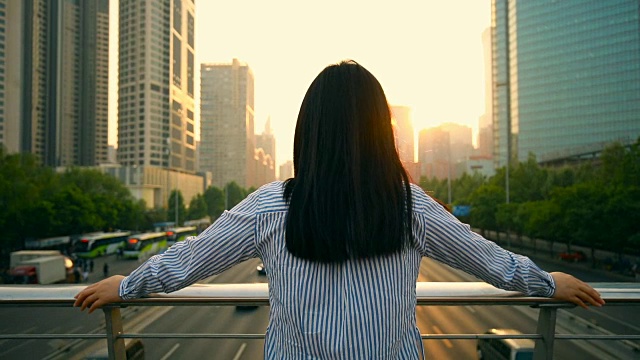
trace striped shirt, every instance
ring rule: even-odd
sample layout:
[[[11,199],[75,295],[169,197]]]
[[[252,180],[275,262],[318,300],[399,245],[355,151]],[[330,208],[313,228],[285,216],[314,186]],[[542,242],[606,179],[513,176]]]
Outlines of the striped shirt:
[[[242,261],[258,257],[262,259],[267,270],[269,286],[270,316],[265,341],[265,359],[417,359],[423,355],[422,341],[416,323],[416,284],[422,257],[426,256],[467,272],[499,288],[521,292],[528,295],[552,297],[555,286],[551,276],[537,267],[530,259],[507,251],[470,230],[469,226],[460,222],[417,186],[412,185],[413,209],[413,233],[416,245],[388,256],[348,261],[341,264],[324,264],[293,257],[285,246],[285,222],[288,206],[283,199],[283,182],[272,182],[255,191],[233,209],[227,211],[211,226],[198,236],[175,244],[164,253],[150,258],[121,282],[119,293],[123,299],[137,298],[153,292],[172,292],[223,271]]]

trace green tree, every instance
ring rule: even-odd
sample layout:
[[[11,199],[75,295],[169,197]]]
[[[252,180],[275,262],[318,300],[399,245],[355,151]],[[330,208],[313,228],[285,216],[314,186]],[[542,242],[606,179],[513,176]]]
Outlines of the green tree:
[[[228,183],[225,187],[226,195],[226,209],[230,209],[239,203],[247,196],[246,191],[242,188],[235,182]]]
[[[167,211],[168,221],[175,221],[176,217],[176,200],[177,202],[178,220],[175,226],[180,226],[180,224],[183,224],[187,214],[186,212],[186,208],[184,203],[184,199],[181,192],[178,190],[173,190],[170,194],[168,202],[168,207]]]
[[[498,207],[498,205],[504,203],[505,199],[505,193],[503,188],[494,185],[484,184],[471,194],[470,199],[471,208],[470,221],[473,226],[481,229],[481,234],[485,237],[485,230],[490,229],[498,230],[498,225],[496,216]]]
[[[192,198],[190,202],[189,208],[187,212],[187,219],[192,220],[201,219],[207,216],[207,204],[203,195],[202,194],[198,194]]]
[[[591,248],[591,257],[594,262],[595,248],[605,245],[610,230],[606,210],[608,199],[608,195],[598,186],[594,183],[580,183],[567,188],[556,189],[554,199],[562,210],[563,221],[559,230],[562,237],[567,246],[567,250],[571,252],[571,245],[574,243],[582,244]]]
[[[68,186],[75,186],[90,199],[94,206],[95,215],[102,220],[102,226],[90,230],[90,231],[103,230],[108,230],[118,228],[128,228],[128,222],[127,218],[134,216],[133,211],[138,210],[135,205],[136,201],[133,197],[128,189],[119,181],[115,178],[98,170],[82,168],[72,168],[61,174],[61,183],[64,188]]]
[[[508,246],[511,246],[511,237],[510,232],[513,231],[515,232],[519,240],[521,240],[522,232],[522,228],[521,223],[517,220],[517,215],[519,204],[513,203],[503,203],[497,205],[496,218],[496,222],[498,227],[505,230],[507,238]]]
[[[221,215],[224,210],[225,203],[224,192],[220,189],[216,187],[210,186],[205,191],[203,196],[207,206],[207,213],[211,220],[213,221]]]

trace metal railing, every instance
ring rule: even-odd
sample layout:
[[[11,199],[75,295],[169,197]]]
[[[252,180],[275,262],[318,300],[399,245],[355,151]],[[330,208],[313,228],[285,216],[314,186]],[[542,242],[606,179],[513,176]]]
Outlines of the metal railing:
[[[255,284],[220,284],[194,285],[170,294],[157,294],[141,299],[119,302],[103,308],[107,332],[103,334],[0,334],[0,340],[63,339],[106,339],[110,359],[126,359],[124,339],[139,338],[156,338],[259,339],[264,338],[264,334],[218,334],[202,333],[198,334],[162,333],[147,334],[141,333],[124,333],[120,308],[127,306],[217,306],[221,305],[246,306],[268,306],[268,286],[265,282]],[[640,340],[640,334],[626,335],[556,334],[556,317],[558,309],[575,307],[573,305],[547,298],[527,297],[515,292],[503,291],[481,282],[418,282],[416,288],[418,306],[516,305],[539,308],[536,333],[515,335],[467,334],[421,334],[423,339],[531,339],[535,341],[534,359],[553,359],[554,340]],[[0,287],[0,307],[71,307],[74,301],[73,297],[85,286],[67,285],[5,285]],[[591,283],[601,294],[608,306],[628,305],[633,306],[640,306],[640,283]]]

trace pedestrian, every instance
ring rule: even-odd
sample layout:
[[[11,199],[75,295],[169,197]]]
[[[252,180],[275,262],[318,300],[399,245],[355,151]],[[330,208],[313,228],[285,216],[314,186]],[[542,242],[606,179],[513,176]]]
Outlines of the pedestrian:
[[[105,262],[103,266],[103,272],[104,278],[107,278],[109,275],[109,266],[107,262]]]
[[[80,283],[81,279],[81,274],[79,266],[75,266],[77,267],[74,267],[73,276],[74,274],[74,282],[76,283]]]
[[[423,344],[416,322],[416,285],[422,257],[430,257],[470,273],[495,286],[533,296],[551,297],[581,305],[601,306],[604,302],[593,288],[568,274],[544,272],[527,257],[512,253],[473,232],[417,186],[411,184],[396,151],[389,107],[382,87],[372,74],[355,62],[348,61],[325,68],[312,83],[302,102],[295,131],[293,160],[295,173],[294,178],[264,185],[217,219],[215,223],[196,237],[176,243],[164,253],[152,257],[127,276],[112,276],[79,292],[74,305],[92,312],[108,303],[137,298],[153,292],[170,292],[183,288],[248,259],[259,257],[269,271],[270,317],[263,354],[267,359],[298,358],[355,358],[416,359],[424,355]]]
[[[82,273],[82,278],[85,283],[89,281],[89,273],[87,268],[85,267]]]
[[[92,259],[90,260],[89,261],[89,272],[92,273],[93,273],[94,267],[94,260]]]

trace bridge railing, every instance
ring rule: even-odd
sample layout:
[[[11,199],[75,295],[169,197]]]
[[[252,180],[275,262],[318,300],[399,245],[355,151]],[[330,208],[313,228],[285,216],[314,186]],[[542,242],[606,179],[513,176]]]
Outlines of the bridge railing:
[[[264,283],[257,284],[197,284],[170,294],[153,294],[147,298],[120,302],[103,308],[107,332],[103,334],[76,333],[70,334],[0,334],[0,340],[63,339],[106,339],[110,359],[126,359],[124,339],[135,338],[164,338],[257,339],[264,338],[264,334],[158,333],[149,334],[141,333],[126,333],[123,328],[120,308],[126,306],[218,306],[222,305],[237,306],[268,306],[268,285]],[[539,308],[536,333],[515,335],[467,334],[421,334],[423,339],[531,339],[535,341],[534,360],[553,359],[554,340],[640,340],[640,334],[626,335],[556,334],[556,317],[558,309],[574,307],[570,304],[546,298],[523,296],[519,293],[500,290],[482,282],[421,282],[416,285],[417,301],[418,306],[515,305]],[[0,289],[0,307],[72,307],[74,300],[73,296],[85,286],[69,285],[2,285]],[[590,283],[599,292],[609,306],[640,306],[640,283]]]

